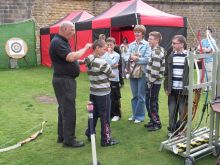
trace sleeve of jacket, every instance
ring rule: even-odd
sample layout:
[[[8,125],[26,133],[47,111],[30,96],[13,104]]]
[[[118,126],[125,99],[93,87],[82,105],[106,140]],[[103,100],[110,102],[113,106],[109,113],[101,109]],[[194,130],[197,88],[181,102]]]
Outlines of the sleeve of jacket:
[[[151,52],[151,48],[148,42],[145,43],[146,45],[144,54],[139,58],[139,60],[135,63],[145,65],[149,62],[148,61],[149,57],[150,59]]]
[[[184,64],[184,68],[183,81],[183,95],[188,95],[188,89],[185,87],[189,85],[189,66],[188,59],[187,56]]]
[[[132,45],[134,43],[129,44],[128,50],[124,57],[123,57],[126,62],[128,62],[129,59],[131,55],[132,51]]]
[[[168,52],[164,51],[164,54],[162,58],[160,59],[162,59],[161,62],[160,75],[163,76],[159,78],[162,78],[164,77],[165,67],[165,60],[167,53]]]
[[[169,56],[170,55],[166,54],[165,59],[165,65],[164,78],[164,90],[167,91],[168,89],[168,60]]]

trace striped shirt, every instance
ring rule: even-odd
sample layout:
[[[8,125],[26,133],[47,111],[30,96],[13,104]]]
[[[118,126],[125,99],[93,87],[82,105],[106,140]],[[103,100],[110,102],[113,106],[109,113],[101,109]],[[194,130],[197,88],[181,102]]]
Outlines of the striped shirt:
[[[106,59],[99,58],[95,58],[94,55],[90,55],[85,59],[85,63],[87,67],[89,79],[90,81],[90,94],[92,94],[98,96],[103,96],[109,94],[111,90],[110,87],[110,83],[108,78],[112,72],[111,66],[104,60]]]
[[[162,82],[163,77],[165,69],[165,51],[163,47],[157,46],[158,47],[153,48],[151,54],[151,58],[150,56],[149,61],[147,65],[147,74],[146,72],[147,81],[148,83],[161,84]]]
[[[173,57],[173,67],[172,84],[172,89],[180,90],[183,89],[183,77],[184,65],[187,54],[187,50],[186,52],[185,50],[181,53],[174,52]]]

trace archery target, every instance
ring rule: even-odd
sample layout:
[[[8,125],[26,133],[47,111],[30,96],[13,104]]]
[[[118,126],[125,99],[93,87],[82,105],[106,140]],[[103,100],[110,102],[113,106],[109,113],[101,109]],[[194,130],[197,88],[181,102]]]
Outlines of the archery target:
[[[17,59],[21,58],[25,56],[27,52],[27,44],[22,39],[18,38],[12,38],[8,40],[6,44],[6,51],[9,56],[9,57]]]
[[[9,41],[9,47],[10,55],[23,54],[24,54],[24,45],[22,40],[16,40],[18,41],[14,40],[16,41]]]

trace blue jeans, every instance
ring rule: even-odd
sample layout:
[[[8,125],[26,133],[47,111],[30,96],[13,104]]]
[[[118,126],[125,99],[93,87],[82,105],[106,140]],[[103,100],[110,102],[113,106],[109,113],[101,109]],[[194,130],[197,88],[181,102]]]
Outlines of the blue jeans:
[[[131,100],[132,108],[132,116],[134,120],[136,120],[143,121],[145,117],[145,91],[146,79],[145,74],[140,78],[130,78],[130,85],[133,97]]]

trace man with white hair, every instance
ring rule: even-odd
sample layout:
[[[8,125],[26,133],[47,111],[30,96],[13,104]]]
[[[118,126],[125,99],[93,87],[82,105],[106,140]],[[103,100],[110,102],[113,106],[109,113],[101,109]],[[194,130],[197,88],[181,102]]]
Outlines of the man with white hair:
[[[91,47],[91,44],[86,44],[85,47],[78,51],[74,52],[72,51],[70,46],[69,41],[73,36],[75,32],[75,27],[73,23],[69,21],[64,21],[60,26],[59,33],[52,39],[50,47],[50,55],[52,62],[54,72],[52,81],[54,90],[58,103],[58,136],[57,143],[63,143],[63,146],[72,147],[81,147],[85,144],[81,141],[76,140],[75,132],[76,120],[76,109],[75,105],[76,91],[76,79],[79,75],[80,71],[79,65],[77,60]]]

